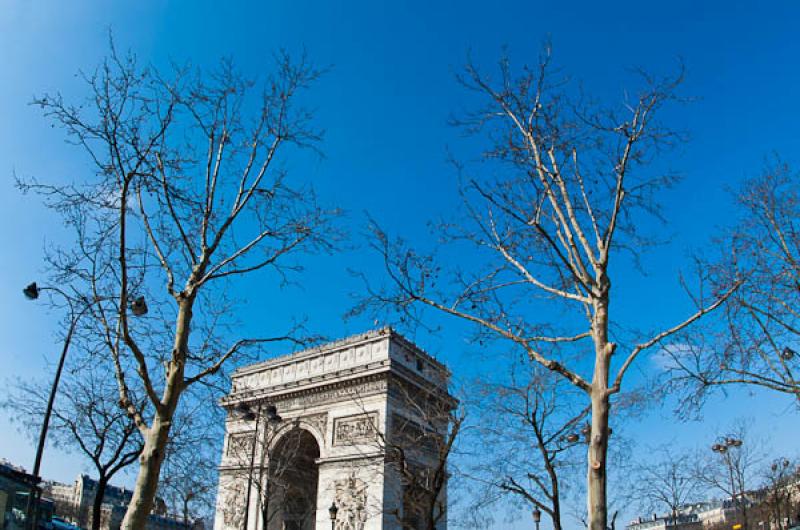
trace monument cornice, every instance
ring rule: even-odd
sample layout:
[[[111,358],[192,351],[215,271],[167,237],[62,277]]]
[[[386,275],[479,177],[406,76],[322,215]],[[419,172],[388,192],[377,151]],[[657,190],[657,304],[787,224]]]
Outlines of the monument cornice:
[[[339,340],[289,354],[284,355],[236,369],[230,377],[234,379],[272,369],[278,368],[301,361],[363,345],[387,338],[393,340],[417,354],[443,372],[449,377],[451,373],[447,367],[433,356],[392,328],[388,326],[353,335]]]
[[[348,375],[338,374],[327,374],[318,378],[311,378],[307,381],[294,384],[285,385],[285,388],[273,387],[250,389],[231,394],[220,399],[220,406],[229,409],[241,403],[251,403],[255,401],[267,401],[271,403],[289,401],[293,399],[322,394],[338,390],[352,388],[364,383],[386,380],[391,370],[390,366],[385,363],[381,363],[380,369],[356,372]]]

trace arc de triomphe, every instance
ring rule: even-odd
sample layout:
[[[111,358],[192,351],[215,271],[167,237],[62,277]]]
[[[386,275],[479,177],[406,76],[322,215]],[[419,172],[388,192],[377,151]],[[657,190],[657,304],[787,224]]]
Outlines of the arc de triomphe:
[[[402,528],[401,521],[413,524],[413,505],[409,504],[408,481],[401,476],[391,455],[402,446],[405,460],[424,474],[435,465],[431,441],[446,437],[448,416],[439,408],[426,409],[430,403],[456,403],[446,392],[450,374],[446,367],[389,327],[238,369],[232,376],[232,391],[220,402],[227,411],[226,433],[221,464],[215,530],[323,530],[333,527],[328,508],[334,503],[338,509],[334,530],[392,530]],[[437,530],[446,530],[446,515],[438,522]],[[439,501],[446,506],[446,485]],[[412,396],[426,396],[421,403]]]

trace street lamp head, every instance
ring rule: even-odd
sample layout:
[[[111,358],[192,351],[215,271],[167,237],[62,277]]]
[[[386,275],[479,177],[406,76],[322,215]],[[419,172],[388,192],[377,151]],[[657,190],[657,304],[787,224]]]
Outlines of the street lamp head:
[[[235,406],[234,410],[237,415],[241,420],[248,421],[253,421],[256,417],[255,413],[247,405],[240,403]]]
[[[40,291],[35,281],[27,286],[23,289],[23,293],[28,299],[33,300],[37,299],[39,297]]]
[[[331,522],[336,521],[337,517],[338,511],[339,510],[334,501],[329,508],[329,514]]]
[[[541,512],[538,507],[535,507],[532,513],[532,515],[534,522],[538,524],[541,520]]]
[[[790,463],[787,459],[783,458],[785,459],[779,459],[775,461],[771,464],[771,470],[774,472],[778,470],[780,468],[786,469],[789,467]]]
[[[148,308],[144,296],[140,296],[131,301],[131,309],[132,313],[136,316],[143,316],[147,314]]]
[[[266,412],[267,418],[269,423],[273,424],[277,424],[282,421],[282,417],[278,414],[276,405],[268,405],[266,408]]]

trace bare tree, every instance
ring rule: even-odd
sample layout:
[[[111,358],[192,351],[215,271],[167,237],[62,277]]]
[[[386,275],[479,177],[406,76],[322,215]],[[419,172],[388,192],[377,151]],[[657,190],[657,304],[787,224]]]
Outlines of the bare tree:
[[[688,504],[697,500],[701,492],[701,483],[696,473],[696,468],[693,455],[679,454],[670,446],[666,445],[658,448],[647,449],[647,459],[634,465],[631,495],[643,511],[652,512],[661,509],[667,509],[674,521],[678,516],[679,510]]]
[[[209,455],[203,452],[183,451],[172,458],[168,456],[165,460],[161,483],[159,485],[159,496],[163,497],[171,514],[181,521],[185,528],[192,528],[196,521],[213,512],[216,489],[217,470],[213,459],[209,459]]]
[[[676,99],[675,91],[683,76],[661,80],[642,74],[644,87],[616,108],[604,109],[575,96],[563,79],[551,69],[549,50],[535,69],[524,68],[517,77],[507,59],[500,61],[499,78],[494,80],[469,64],[461,82],[486,100],[486,108],[460,122],[471,132],[482,132],[490,143],[483,154],[493,178],[467,178],[461,191],[465,213],[464,219],[453,216],[439,227],[437,237],[450,244],[446,256],[418,252],[373,226],[373,245],[384,261],[389,284],[379,287],[367,283],[367,298],[356,310],[398,310],[402,318],[417,323],[422,310],[428,308],[473,324],[480,341],[499,340],[517,347],[533,361],[563,378],[582,391],[591,410],[586,472],[588,525],[591,530],[606,530],[608,430],[612,398],[621,391],[624,376],[640,355],[720,306],[731,290],[711,293],[710,299],[696,297],[697,312],[661,331],[637,338],[614,333],[613,322],[624,329],[612,316],[612,273],[629,250],[634,257],[643,246],[641,214],[657,212],[658,198],[672,176],[657,176],[646,166],[660,149],[680,137],[661,126],[657,118],[665,105]]]
[[[69,450],[76,450],[89,460],[97,473],[97,483],[90,514],[80,513],[72,514],[83,524],[90,524],[92,530],[99,530],[101,523],[101,510],[107,487],[112,479],[136,460],[143,448],[143,443],[135,424],[115,402],[116,386],[105,376],[105,371],[86,363],[82,366],[73,366],[72,371],[62,383],[61,392],[52,413],[51,433],[55,436],[56,443]],[[41,420],[48,398],[48,385],[19,381],[12,392],[0,405],[12,413],[25,431],[33,437],[38,434]]]
[[[231,280],[268,268],[279,283],[288,281],[288,274],[301,268],[293,256],[332,249],[335,239],[329,224],[335,212],[318,207],[311,188],[290,186],[280,162],[297,147],[315,149],[321,135],[313,125],[314,115],[297,105],[297,96],[319,76],[304,58],[296,61],[279,54],[273,71],[259,86],[241,76],[227,60],[214,72],[203,73],[180,67],[167,77],[152,67],[140,67],[132,55],[118,55],[112,44],[110,56],[92,73],[82,75],[88,90],[87,99],[72,105],[58,93],[33,100],[53,122],[66,130],[68,140],[84,150],[94,172],[76,184],[61,185],[30,180],[20,183],[22,189],[40,193],[75,232],[75,246],[50,253],[49,262],[54,279],[98,301],[91,309],[92,340],[103,345],[114,364],[120,405],[134,421],[145,442],[133,496],[122,526],[126,529],[142,529],[152,508],[174,418],[186,390],[219,374],[225,364],[251,346],[298,338],[296,329],[269,337],[229,340],[232,302],[226,295]],[[137,387],[146,399],[143,407],[131,395]],[[149,317],[131,321],[128,312]]]
[[[739,422],[730,432],[723,436],[719,436],[715,442],[710,448],[710,452],[714,453],[712,458],[703,458],[703,455],[697,455],[698,469],[697,475],[701,483],[724,494],[729,500],[735,512],[735,517],[739,518],[744,530],[748,530],[750,524],[749,509],[754,500],[755,481],[762,458],[760,444],[748,436],[748,428],[743,422]]]
[[[450,474],[448,464],[455,451],[455,445],[466,421],[466,413],[447,392],[436,388],[412,388],[396,380],[390,390],[399,401],[404,412],[392,416],[389,436],[380,436],[392,468],[399,472],[404,487],[401,526],[406,530],[436,530],[447,515],[447,485]]]
[[[717,246],[723,249],[721,259],[703,265],[710,271],[713,284],[721,287],[741,278],[743,285],[730,300],[720,318],[707,321],[701,333],[697,330],[680,341],[681,346],[665,350],[671,358],[670,373],[675,384],[693,389],[687,398],[696,404],[701,402],[708,390],[724,385],[754,385],[789,395],[800,408],[800,353],[800,249],[800,178],[785,164],[777,162],[766,168],[762,175],[746,182],[735,196],[742,212],[738,224],[721,237]]]
[[[578,470],[582,467],[582,457],[578,454],[588,437],[588,427],[583,423],[589,412],[588,407],[579,407],[577,393],[573,386],[546,370],[534,370],[530,373],[526,373],[520,385],[513,376],[509,383],[484,383],[473,406],[481,411],[473,437],[481,457],[479,463],[470,470],[470,477],[485,486],[476,503],[482,508],[491,507],[510,494],[530,509],[538,509],[550,517],[554,530],[562,530],[564,490],[575,485]]]
[[[769,522],[769,528],[776,530],[784,530],[789,527],[793,518],[799,516],[800,500],[797,495],[800,490],[800,467],[797,462],[781,457],[770,462],[764,471],[764,496],[762,504],[764,509],[760,510]]]
[[[224,435],[219,429],[223,422],[216,414],[210,414],[206,408],[207,399],[213,397],[213,393],[206,399],[201,398],[205,396],[193,396],[192,402],[193,408],[184,407],[180,414],[175,418],[160,479],[158,494],[166,503],[169,511],[177,519],[181,520],[185,528],[192,528],[196,521],[212,514],[214,509],[218,476],[217,466],[221,441]]]
[[[364,442],[365,455],[383,454],[386,465],[375,472],[391,477],[393,483],[398,482],[402,487],[400,505],[383,506],[384,513],[392,516],[402,530],[436,530],[448,518],[448,482],[451,477],[451,461],[457,450],[457,443],[466,425],[466,412],[463,406],[452,396],[444,385],[420,380],[413,383],[392,375],[389,380],[389,410],[393,411],[387,419],[385,431],[371,418],[363,423],[366,433],[358,438]],[[355,400],[363,409],[365,418],[370,418],[371,411],[358,395]]]

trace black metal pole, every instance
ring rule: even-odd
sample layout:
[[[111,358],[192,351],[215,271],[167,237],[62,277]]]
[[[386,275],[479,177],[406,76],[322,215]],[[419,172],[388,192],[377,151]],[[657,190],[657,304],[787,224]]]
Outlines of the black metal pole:
[[[258,439],[258,428],[261,410],[259,406],[256,410],[255,422],[256,422],[251,451],[251,456],[249,465],[249,469],[245,507],[243,522],[243,530],[248,530],[250,501],[251,499],[252,479],[256,447]]]
[[[266,474],[266,482],[263,486],[264,494],[259,496],[259,502],[261,506],[262,518],[262,530],[268,530],[270,516],[269,512],[270,494],[271,483],[269,467],[271,465],[270,458],[270,447],[274,438],[276,430],[273,425],[269,432],[270,433],[263,448],[259,464],[259,483],[264,484],[264,466],[265,456],[267,461]]]
[[[63,345],[57,368],[51,388],[43,421],[39,436],[33,469],[33,475],[36,480],[39,480],[40,467],[48,429],[53,407],[65,361],[75,329],[79,320],[89,307],[88,304],[81,312],[76,315],[73,314],[68,332]],[[38,498],[38,487],[35,500],[33,490],[28,498],[28,502],[26,508],[26,518],[30,529],[36,528],[36,522],[38,511],[34,509],[37,504]]]
[[[33,476],[37,485],[35,489],[37,498],[34,500],[34,491],[29,495],[26,510],[26,525],[31,529],[35,528],[38,515],[38,509],[34,509],[38,503],[38,495],[40,491],[38,485],[41,462],[53,407],[65,361],[75,330],[80,319],[94,304],[104,300],[98,296],[91,301],[80,296],[83,306],[80,311],[76,313],[72,298],[60,288],[51,286],[37,287],[35,282],[24,289],[23,293],[30,299],[38,299],[40,291],[46,290],[55,292],[62,296],[69,306],[71,321],[62,349],[57,368],[51,388],[43,422],[39,436],[33,469]],[[147,311],[146,307],[136,315],[139,316],[144,315]]]
[[[263,513],[262,530],[268,530],[269,525],[270,513],[269,514],[270,492],[271,482],[269,476],[269,468],[267,471],[267,481],[264,487],[265,491],[265,494],[263,498]]]
[[[57,368],[51,388],[46,409],[43,423],[40,432],[33,470],[33,475],[38,477],[47,433],[49,428],[49,423],[52,413],[54,401],[60,381],[61,376],[73,334],[80,315],[72,319],[72,321],[67,335],[65,339]]]

